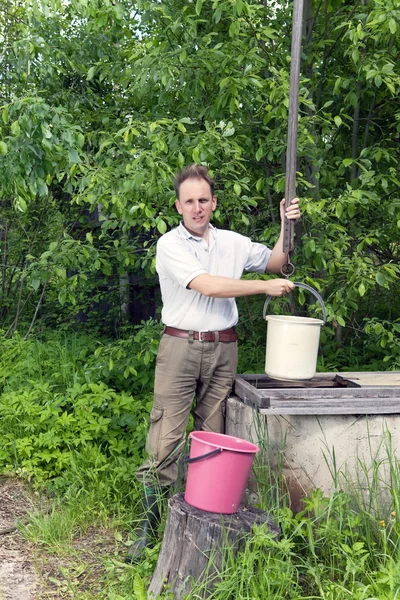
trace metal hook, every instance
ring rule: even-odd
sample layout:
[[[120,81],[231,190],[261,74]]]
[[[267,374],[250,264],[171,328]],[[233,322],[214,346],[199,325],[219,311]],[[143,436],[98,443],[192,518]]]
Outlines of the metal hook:
[[[287,258],[287,262],[283,265],[282,266],[280,271],[283,277],[287,278],[291,277],[294,273],[295,272],[295,268],[293,264],[291,263],[289,258]]]

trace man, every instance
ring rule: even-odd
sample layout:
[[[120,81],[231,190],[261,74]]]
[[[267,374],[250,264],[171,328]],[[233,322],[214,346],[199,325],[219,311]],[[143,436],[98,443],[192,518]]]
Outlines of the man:
[[[184,438],[193,401],[195,396],[194,418],[195,428],[223,433],[226,400],[230,393],[237,368],[237,335],[235,329],[238,319],[235,297],[262,294],[281,296],[293,289],[295,285],[286,279],[256,280],[240,280],[244,271],[279,273],[286,259],[283,250],[283,225],[277,242],[272,251],[265,246],[234,232],[215,229],[209,222],[217,204],[213,182],[206,168],[195,164],[184,169],[175,178],[176,208],[183,220],[180,225],[160,238],[157,245],[156,267],[159,277],[163,303],[162,320],[165,326],[158,353],[155,376],[154,403],[150,417],[150,428],[147,443],[149,458],[138,472],[138,478],[146,486],[142,504],[143,518],[137,529],[137,538],[130,550],[127,560],[131,562],[138,559],[149,542],[160,518],[157,501],[177,479],[177,459]],[[296,220],[300,215],[298,199],[294,199],[286,212],[287,219]],[[280,208],[282,224],[285,214],[283,199]]]

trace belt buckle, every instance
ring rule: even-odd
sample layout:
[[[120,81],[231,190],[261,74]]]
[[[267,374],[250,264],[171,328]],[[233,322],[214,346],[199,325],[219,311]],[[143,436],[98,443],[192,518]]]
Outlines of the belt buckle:
[[[206,341],[203,338],[203,336],[207,333],[209,332],[205,331],[199,331],[198,334],[198,341],[202,342]]]

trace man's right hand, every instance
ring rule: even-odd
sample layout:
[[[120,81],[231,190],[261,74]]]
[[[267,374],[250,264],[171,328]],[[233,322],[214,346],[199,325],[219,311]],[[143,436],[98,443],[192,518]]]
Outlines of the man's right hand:
[[[287,279],[278,278],[266,281],[266,294],[272,296],[283,296],[293,290],[295,286],[292,282]]]

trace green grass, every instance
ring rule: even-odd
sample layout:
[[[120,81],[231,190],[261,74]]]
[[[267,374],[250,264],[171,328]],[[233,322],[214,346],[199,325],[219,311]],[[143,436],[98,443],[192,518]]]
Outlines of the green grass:
[[[156,345],[155,329],[152,324],[147,334],[133,329],[132,335],[114,342],[88,338],[33,340],[4,340],[0,360],[0,472],[13,474],[31,482],[41,497],[40,508],[32,510],[28,521],[20,525],[20,532],[29,543],[47,595],[84,600],[147,600],[147,588],[156,564],[162,541],[162,526],[156,546],[148,551],[140,565],[127,565],[123,561],[139,516],[141,488],[135,478],[135,470],[141,459],[152,387],[151,374]],[[261,450],[254,463],[253,476],[261,508],[268,511],[281,530],[280,539],[273,538],[263,527],[255,529],[238,556],[227,548],[224,554],[218,582],[206,596],[215,600],[281,600],[313,599],[330,600],[400,600],[400,467],[390,433],[385,431],[379,451],[366,462],[359,457],[356,472],[339,471],[333,449],[327,448],[321,458],[329,464],[334,491],[328,498],[319,490],[313,490],[305,500],[302,512],[293,515],[283,470],[285,442],[282,438],[280,453],[274,455],[275,470],[270,467],[268,435],[261,420],[255,419],[255,440]],[[187,600],[202,598],[209,582],[195,584]],[[172,598],[167,589],[162,598]]]
[[[272,472],[265,462],[254,465],[259,497],[281,530],[280,538],[273,537],[264,527],[256,527],[240,554],[225,550],[217,584],[213,586],[206,580],[194,587],[187,600],[202,598],[208,587],[206,597],[215,600],[290,600],[307,599],[336,600],[394,600],[400,597],[400,522],[397,507],[400,490],[398,463],[388,433],[380,450],[380,463],[368,465],[359,461],[359,472],[363,479],[363,488],[356,488],[348,473],[333,473],[337,488],[330,497],[325,497],[321,490],[313,490],[304,501],[304,510],[294,515],[289,506],[289,497],[279,468]],[[66,487],[62,490],[47,486],[50,509],[46,514],[32,513],[28,523],[19,529],[35,549],[37,568],[45,574],[48,565],[52,565],[52,575],[46,579],[50,590],[62,592],[81,600],[131,600],[145,598],[151,575],[155,568],[162,540],[162,530],[157,544],[138,565],[126,565],[123,561],[138,516],[141,488],[132,480],[115,478],[113,468],[90,470],[85,457],[77,457],[72,475],[66,472]],[[262,452],[267,459],[268,447],[267,438],[263,436]],[[161,598],[172,598],[167,589]],[[352,493],[352,489],[365,490]]]

